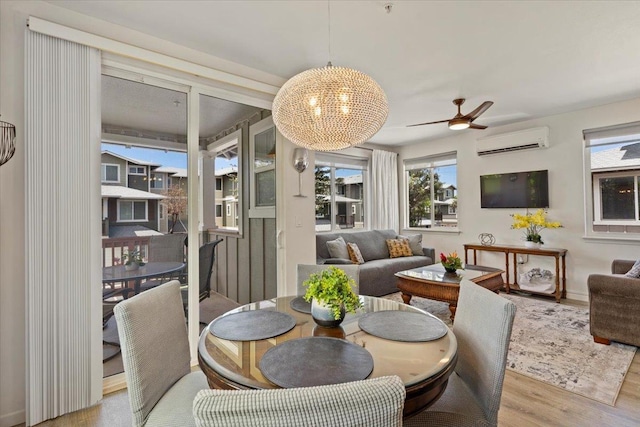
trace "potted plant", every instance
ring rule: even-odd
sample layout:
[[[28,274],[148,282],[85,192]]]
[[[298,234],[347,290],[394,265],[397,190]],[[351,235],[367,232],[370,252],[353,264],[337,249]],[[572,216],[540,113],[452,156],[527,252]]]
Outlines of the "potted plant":
[[[559,228],[563,226],[558,222],[553,222],[547,221],[546,216],[547,212],[543,209],[539,209],[533,214],[528,212],[524,215],[516,214],[512,214],[514,221],[511,227],[513,229],[525,229],[525,246],[534,248],[539,247],[544,243],[541,238],[540,231],[546,228]]]
[[[440,257],[441,263],[445,269],[446,272],[451,273],[455,273],[457,269],[462,269],[461,259],[460,259],[455,251],[447,255],[441,252]]]
[[[140,266],[146,265],[145,264],[139,250],[131,250],[123,254],[122,261],[125,267],[125,270],[132,271],[130,270],[135,270]]]
[[[307,302],[311,302],[311,313],[315,322],[321,326],[328,327],[337,327],[343,320],[346,312],[354,312],[362,306],[359,297],[354,291],[355,281],[345,273],[342,269],[332,266],[327,269],[311,275],[303,284],[307,289],[304,298]]]

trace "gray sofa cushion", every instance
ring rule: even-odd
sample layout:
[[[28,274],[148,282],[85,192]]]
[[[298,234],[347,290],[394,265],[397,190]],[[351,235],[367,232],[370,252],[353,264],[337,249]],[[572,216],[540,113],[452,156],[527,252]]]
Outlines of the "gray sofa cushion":
[[[342,237],[338,237],[337,239],[328,241],[326,243],[327,248],[332,258],[349,259],[349,254],[347,249],[347,245]]]
[[[375,296],[380,296],[390,294],[398,291],[396,284],[397,280],[395,273],[401,271],[428,265],[433,264],[433,260],[425,256],[411,256],[409,257],[391,258],[368,261],[360,265],[359,278],[360,276],[360,290],[361,294]]]

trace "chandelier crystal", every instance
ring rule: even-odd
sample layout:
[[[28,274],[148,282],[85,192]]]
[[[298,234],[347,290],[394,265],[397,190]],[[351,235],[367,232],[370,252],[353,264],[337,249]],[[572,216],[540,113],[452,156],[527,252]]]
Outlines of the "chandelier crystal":
[[[388,105],[385,93],[375,80],[360,71],[343,67],[333,67],[329,61],[328,66],[307,70],[293,77],[284,84],[278,92],[273,102],[272,112],[275,125],[282,134],[293,143],[311,150],[322,151],[330,151],[343,149],[363,143],[375,135],[385,122],[388,114]]]

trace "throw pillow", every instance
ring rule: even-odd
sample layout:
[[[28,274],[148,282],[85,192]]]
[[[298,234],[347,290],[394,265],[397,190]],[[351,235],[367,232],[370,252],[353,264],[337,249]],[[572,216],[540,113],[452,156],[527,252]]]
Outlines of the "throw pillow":
[[[398,235],[397,238],[400,239],[404,239],[408,240],[409,247],[411,248],[413,255],[424,255],[422,247],[422,234],[417,234],[413,235]]]
[[[640,260],[639,260],[634,263],[634,264],[630,270],[625,274],[626,277],[633,278],[640,278]]]
[[[406,239],[387,239],[386,241],[388,249],[390,254],[390,258],[403,257],[408,256],[412,256],[412,252],[408,242]]]
[[[347,248],[350,260],[355,264],[362,264],[365,262],[359,248],[358,248],[357,244],[353,243],[347,243]]]
[[[346,243],[342,237],[340,237],[334,240],[326,242],[327,248],[332,258],[350,259]]]

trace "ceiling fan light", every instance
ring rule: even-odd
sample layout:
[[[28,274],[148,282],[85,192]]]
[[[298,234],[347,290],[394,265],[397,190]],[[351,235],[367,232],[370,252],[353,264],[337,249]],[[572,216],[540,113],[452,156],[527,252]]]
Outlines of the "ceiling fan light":
[[[455,118],[451,120],[450,120],[448,124],[450,130],[462,130],[466,129],[470,127],[470,122],[468,119],[460,118]]]
[[[348,68],[328,65],[324,67],[307,70],[293,77],[282,86],[273,101],[272,112],[274,124],[283,135],[295,144],[311,150],[322,151],[338,150],[361,144],[376,134],[386,121],[388,113],[388,105],[385,93],[375,80],[362,72]]]

